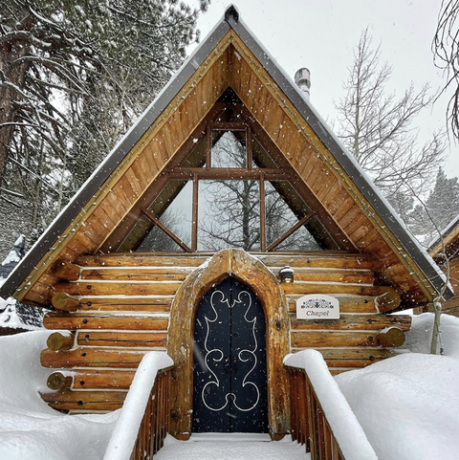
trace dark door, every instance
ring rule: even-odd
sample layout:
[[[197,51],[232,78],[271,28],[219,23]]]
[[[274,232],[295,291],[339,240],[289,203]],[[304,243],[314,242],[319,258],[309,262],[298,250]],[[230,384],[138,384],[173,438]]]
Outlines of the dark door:
[[[267,432],[267,394],[265,320],[262,305],[252,291],[244,285],[232,278],[228,278],[207,293],[199,305],[195,321],[193,432]]]

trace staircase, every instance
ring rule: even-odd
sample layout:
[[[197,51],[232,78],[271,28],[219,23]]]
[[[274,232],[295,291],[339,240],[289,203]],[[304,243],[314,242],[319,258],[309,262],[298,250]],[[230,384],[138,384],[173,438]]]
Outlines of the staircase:
[[[196,434],[192,435],[189,441],[178,441],[171,437],[167,437],[164,447],[154,456],[155,460],[174,460],[178,459],[189,460],[237,460],[241,459],[254,460],[307,460],[311,458],[310,454],[306,454],[304,447],[297,443],[290,441],[290,436],[281,442],[271,441],[268,434],[224,434],[211,433],[207,434]]]

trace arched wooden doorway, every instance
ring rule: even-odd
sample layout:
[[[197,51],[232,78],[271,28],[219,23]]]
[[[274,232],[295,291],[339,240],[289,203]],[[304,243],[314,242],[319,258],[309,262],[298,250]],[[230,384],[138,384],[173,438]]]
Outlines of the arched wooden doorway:
[[[196,313],[194,332],[193,412],[192,432],[234,432],[263,433],[268,431],[267,402],[266,324],[263,308],[257,297],[249,287],[232,277],[228,277],[220,283],[209,290],[201,300]]]
[[[288,316],[288,306],[284,292],[277,280],[264,264],[242,250],[228,249],[216,253],[208,262],[191,273],[180,287],[172,303],[169,331],[168,353],[174,361],[176,369],[172,388],[171,433],[180,438],[187,438],[192,431],[193,391],[193,358],[194,328],[196,311],[201,300],[211,287],[217,285],[228,277],[232,277],[250,287],[261,302],[266,320],[266,344],[268,411],[268,429],[272,439],[280,439],[286,434],[289,424],[289,411],[287,402],[288,383],[282,360],[289,351]]]

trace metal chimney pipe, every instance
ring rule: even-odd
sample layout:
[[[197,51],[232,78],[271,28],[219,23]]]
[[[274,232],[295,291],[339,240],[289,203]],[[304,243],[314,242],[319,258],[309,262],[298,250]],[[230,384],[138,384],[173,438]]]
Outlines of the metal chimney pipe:
[[[305,68],[301,68],[295,73],[294,80],[297,85],[305,95],[305,99],[309,101],[310,97],[310,90],[311,84],[310,73],[309,69]]]

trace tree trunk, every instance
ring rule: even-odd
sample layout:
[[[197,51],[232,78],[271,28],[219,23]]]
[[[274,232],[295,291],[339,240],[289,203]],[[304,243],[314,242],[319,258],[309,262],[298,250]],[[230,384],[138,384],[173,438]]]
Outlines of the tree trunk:
[[[26,75],[28,68],[28,64],[24,63],[14,65],[15,61],[25,55],[28,51],[27,43],[23,41],[12,41],[4,43],[0,46],[0,152],[0,186],[2,184],[10,147],[15,129],[14,123],[18,122],[17,118],[18,112],[18,102],[23,98],[18,89],[22,90],[24,85]],[[24,25],[23,29],[30,30],[33,24],[33,19],[24,19],[23,23]],[[26,17],[25,11],[22,17]]]

